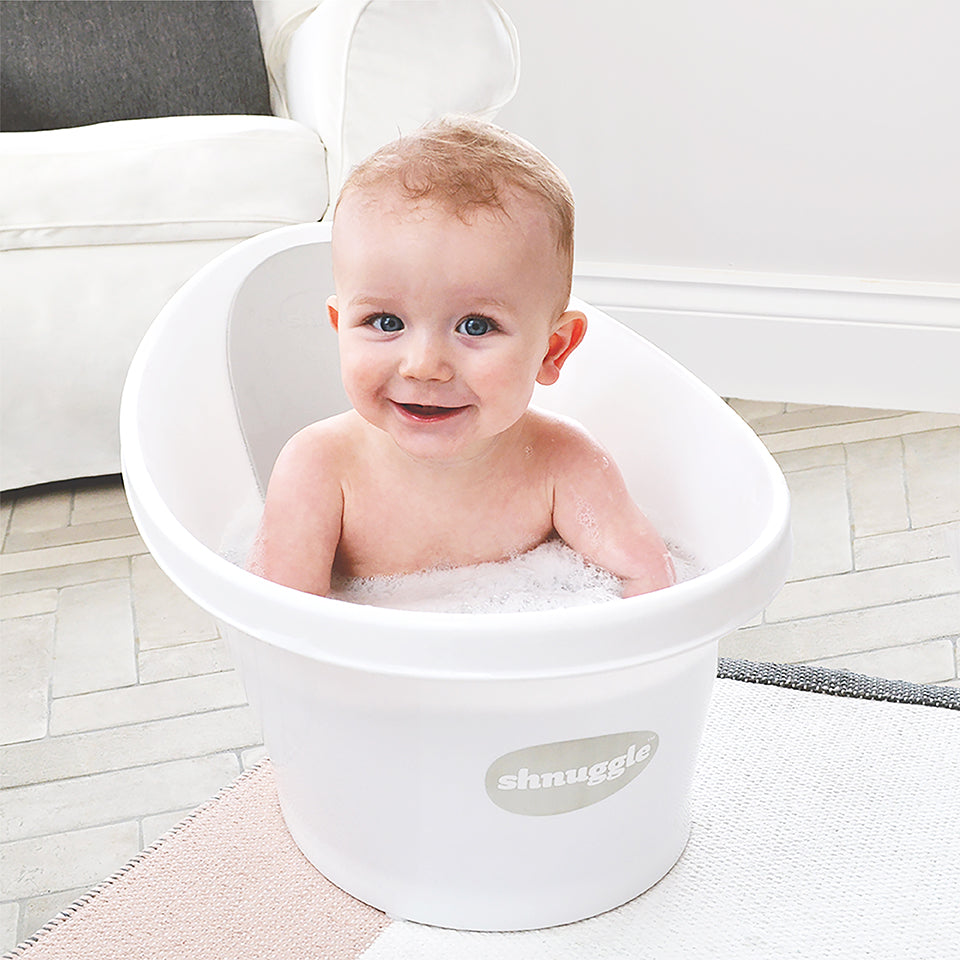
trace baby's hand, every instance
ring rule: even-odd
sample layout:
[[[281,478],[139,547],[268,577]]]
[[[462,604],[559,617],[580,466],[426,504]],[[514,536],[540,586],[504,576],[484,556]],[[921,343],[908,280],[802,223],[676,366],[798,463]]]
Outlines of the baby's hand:
[[[645,571],[642,576],[624,579],[623,584],[622,597],[627,598],[658,590],[676,583],[675,569],[669,553],[665,551],[662,555],[662,564],[652,563],[649,570]]]

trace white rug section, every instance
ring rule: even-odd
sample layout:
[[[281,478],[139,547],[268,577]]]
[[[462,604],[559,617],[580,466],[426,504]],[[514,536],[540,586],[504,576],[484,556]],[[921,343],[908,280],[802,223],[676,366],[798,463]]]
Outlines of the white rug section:
[[[851,699],[718,679],[710,711],[696,779],[692,839],[678,864],[658,885],[625,906],[588,921],[540,931],[503,934],[459,932],[396,921],[363,954],[363,960],[544,960],[612,960],[817,958],[843,960],[947,960],[960,957],[960,712],[930,707]]]

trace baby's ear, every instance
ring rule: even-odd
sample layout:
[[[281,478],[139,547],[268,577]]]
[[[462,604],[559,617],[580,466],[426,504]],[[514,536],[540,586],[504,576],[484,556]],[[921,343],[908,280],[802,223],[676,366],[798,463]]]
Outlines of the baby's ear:
[[[331,295],[326,302],[326,307],[331,324],[334,330],[338,330],[338,326],[339,316],[337,304],[337,298],[335,295]]]
[[[540,384],[547,385],[554,384],[559,377],[560,369],[573,351],[580,343],[585,335],[587,323],[585,314],[580,311],[571,310],[566,312],[554,323],[554,331],[550,336],[548,343],[548,350],[543,360],[536,379]]]

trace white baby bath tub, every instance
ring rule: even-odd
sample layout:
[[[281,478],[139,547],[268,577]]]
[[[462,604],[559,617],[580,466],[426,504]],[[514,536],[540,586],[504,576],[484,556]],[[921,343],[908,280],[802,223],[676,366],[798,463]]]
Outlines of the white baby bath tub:
[[[274,231],[241,244],[206,267],[172,299],[146,336],[128,375],[121,415],[123,472],[134,517],[153,556],[182,590],[216,617],[232,643],[273,760],[285,819],[303,853],[336,885],[394,916],[445,926],[495,930],[535,928],[586,918],[625,902],[657,882],[680,857],[690,831],[689,789],[715,672],[718,638],[750,619],[770,600],[784,580],[790,552],[788,493],[780,470],[750,430],[722,401],[674,361],[599,311],[579,302],[589,317],[588,335],[554,387],[540,388],[534,402],[582,421],[614,454],[638,503],[668,538],[691,549],[708,570],[704,575],[655,594],[593,606],[533,613],[445,614],[387,610],[307,595],[258,579],[218,555],[259,514],[262,490],[279,447],[297,428],[348,406],[340,388],[334,334],[326,321],[324,302],[331,289],[327,225],[307,225]]]

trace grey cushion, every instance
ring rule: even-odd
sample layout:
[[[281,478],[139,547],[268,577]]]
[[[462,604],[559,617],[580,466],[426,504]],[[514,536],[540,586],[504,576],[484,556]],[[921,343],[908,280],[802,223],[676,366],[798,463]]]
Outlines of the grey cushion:
[[[7,131],[41,130],[117,120],[179,115],[270,114],[269,91],[255,13],[250,0],[3,0],[0,4],[0,129]]]

